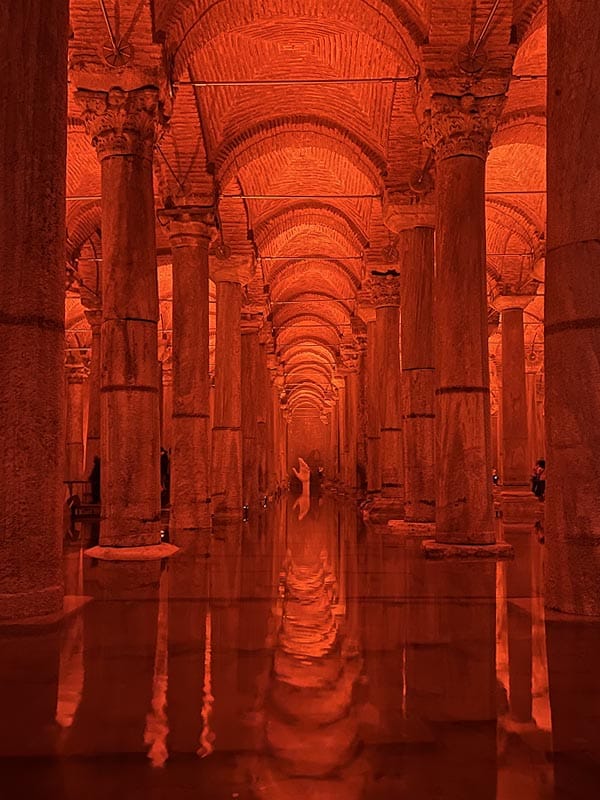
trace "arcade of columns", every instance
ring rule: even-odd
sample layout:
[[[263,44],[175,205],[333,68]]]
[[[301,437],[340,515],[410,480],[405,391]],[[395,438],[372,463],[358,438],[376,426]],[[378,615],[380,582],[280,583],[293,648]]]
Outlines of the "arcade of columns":
[[[4,266],[0,295],[0,422],[2,429],[0,620],[56,615],[63,605],[60,572],[64,479],[82,479],[100,454],[102,467],[100,544],[108,558],[161,557],[160,444],[171,449],[170,537],[175,546],[221,522],[233,521],[287,484],[291,424],[319,423],[326,438],[326,478],[353,497],[366,495],[372,521],[403,520],[397,529],[427,534],[423,549],[428,557],[510,557],[495,524],[491,469],[496,465],[503,480],[498,503],[506,523],[533,522],[542,509],[527,486],[533,460],[544,455],[548,463],[548,498],[545,504],[548,604],[569,613],[600,614],[599,367],[600,272],[598,265],[600,158],[595,144],[600,118],[589,113],[589,96],[600,90],[594,59],[600,23],[575,0],[524,3],[516,20],[512,2],[483,2],[473,18],[471,1],[433,0],[428,17],[408,8],[386,23],[404,36],[397,64],[379,64],[377,75],[418,67],[419,81],[392,83],[394,114],[402,119],[382,151],[378,192],[358,191],[381,160],[375,146],[326,120],[324,109],[311,116],[293,109],[312,26],[331,24],[344,34],[351,16],[313,0],[298,21],[274,1],[271,11],[228,2],[240,20],[201,14],[203,3],[154,0],[130,31],[132,53],[111,68],[88,53],[104,22],[85,0],[64,0],[23,0],[28,13],[4,7],[0,12],[0,35],[8,66],[0,78],[4,124],[0,132],[0,252]],[[515,153],[546,112],[527,104],[524,87],[546,76],[517,73],[516,63],[540,65],[534,49],[548,18],[547,229],[532,246],[532,263],[524,270],[517,226],[534,217],[532,207],[510,206],[490,184],[500,174],[492,146]],[[275,52],[273,72],[226,70],[231,27],[246,25],[257,42],[262,24]],[[285,150],[286,180],[268,182],[268,147],[294,149],[294,137],[306,151],[295,159]],[[309,154],[339,145],[312,190]],[[261,138],[252,127],[257,99],[273,106]],[[355,0],[366,16],[356,36],[384,40],[391,31],[373,30],[365,4]],[[309,103],[334,95],[310,73]],[[484,60],[468,37],[469,25],[485,32]],[[343,149],[353,153],[346,166],[354,181],[333,174]],[[256,80],[258,87],[205,85],[197,78],[228,81]],[[355,52],[356,63],[335,68],[359,76],[366,66]],[[64,317],[66,256],[68,263],[66,379]],[[529,164],[518,162],[507,173],[522,181]],[[491,250],[488,216],[501,216]],[[447,19],[463,15],[464,29],[449,30]],[[292,41],[297,24],[298,54],[276,37]],[[545,340],[544,372],[538,368],[541,339]],[[545,390],[546,433],[539,399]],[[495,256],[520,268],[496,267]],[[85,160],[93,146],[99,167]]]

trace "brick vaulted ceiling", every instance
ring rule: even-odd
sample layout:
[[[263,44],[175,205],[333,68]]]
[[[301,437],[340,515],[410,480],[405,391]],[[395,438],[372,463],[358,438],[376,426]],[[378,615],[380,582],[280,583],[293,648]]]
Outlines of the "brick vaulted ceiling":
[[[487,169],[487,235],[489,288],[526,287],[540,295],[528,309],[527,339],[532,352],[541,345],[545,208],[545,117],[546,29],[545,2],[536,0],[317,0],[71,0],[70,89],[159,85],[169,120],[160,137],[155,157],[156,205],[218,198],[219,237],[235,254],[253,255],[256,267],[250,294],[263,300],[272,321],[276,350],[283,364],[291,409],[322,409],[332,395],[331,384],[340,360],[340,344],[350,342],[356,330],[356,297],[368,269],[385,263],[384,252],[395,236],[383,225],[383,192],[403,188],[429,161],[416,110],[420,94],[430,81],[438,91],[456,86],[456,54],[497,5],[485,44],[489,73],[512,72],[502,119],[494,136]],[[72,281],[66,309],[70,360],[84,357],[90,338],[81,301],[88,305],[98,296],[101,261],[100,167],[72,100],[68,136],[68,270]],[[170,257],[167,237],[157,226],[162,357],[168,361],[170,342]],[[127,45],[127,64],[111,68],[104,57],[110,50],[105,11],[116,38]],[[492,355],[500,337],[491,337]]]

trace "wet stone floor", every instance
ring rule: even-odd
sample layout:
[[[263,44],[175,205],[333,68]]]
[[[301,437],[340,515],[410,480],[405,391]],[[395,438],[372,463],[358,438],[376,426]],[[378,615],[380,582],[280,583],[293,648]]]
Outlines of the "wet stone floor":
[[[515,527],[503,533],[516,549],[515,562],[429,562],[420,557],[420,540],[362,524],[353,505],[323,496],[300,501],[287,497],[247,523],[217,529],[211,538],[190,540],[168,563],[97,563],[82,555],[81,543],[69,543],[65,556],[66,616],[59,626],[36,631],[22,627],[0,629],[0,796],[9,800],[205,799],[326,800],[535,800],[600,797],[600,620],[583,621],[545,612],[541,596],[544,549],[533,529]]]

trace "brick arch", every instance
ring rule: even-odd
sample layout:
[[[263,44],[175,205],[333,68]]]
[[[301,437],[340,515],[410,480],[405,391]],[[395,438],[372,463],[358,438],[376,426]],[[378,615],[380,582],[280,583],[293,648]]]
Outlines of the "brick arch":
[[[338,121],[314,115],[309,116],[300,114],[289,117],[277,117],[263,120],[229,138],[215,156],[214,168],[219,184],[224,187],[237,177],[239,171],[266,153],[301,147],[309,147],[338,155],[342,153],[350,165],[364,177],[365,182],[374,192],[383,191],[383,179],[387,173],[386,161],[383,155],[360,136]]]
[[[546,25],[547,11],[547,0],[515,0],[515,11],[513,19],[513,24],[516,30],[516,38],[519,45],[538,29]]]
[[[324,338],[312,336],[307,336],[283,345],[280,351],[281,354],[285,353],[289,358],[293,358],[297,355],[305,355],[310,352],[314,358],[329,366],[333,374],[335,369],[336,361],[335,355],[332,349],[332,345]]]
[[[289,269],[279,273],[279,279],[270,284],[271,295],[274,302],[286,299],[291,296],[300,297],[308,290],[343,302],[349,306],[358,292],[357,284],[353,277],[349,277],[349,271],[343,271],[336,265],[329,262],[312,262],[300,261],[289,263]]]
[[[276,30],[290,15],[289,0],[273,0],[267,5],[248,0],[184,0],[169,4],[168,0],[156,0],[155,16],[158,27],[166,40],[167,53],[176,79],[184,73],[195,51],[204,47],[213,39],[225,33],[260,25],[262,37],[281,35]],[[359,27],[372,32],[371,36],[384,46],[396,51],[404,63],[413,67],[419,60],[419,46],[425,42],[427,33],[427,20],[415,10],[414,3],[391,0],[303,0],[297,4],[295,18],[315,22],[322,26],[329,22],[335,29],[355,30]]]
[[[289,241],[300,227],[323,230],[332,243],[336,241],[358,256],[369,242],[364,232],[346,212],[345,209],[329,203],[313,201],[306,201],[283,206],[275,213],[261,221],[254,229],[254,239],[265,254],[294,256],[293,252],[282,252],[289,249]]]
[[[95,233],[101,229],[101,206],[99,201],[80,201],[69,206],[67,216],[67,256],[68,260],[72,260],[81,248]]]

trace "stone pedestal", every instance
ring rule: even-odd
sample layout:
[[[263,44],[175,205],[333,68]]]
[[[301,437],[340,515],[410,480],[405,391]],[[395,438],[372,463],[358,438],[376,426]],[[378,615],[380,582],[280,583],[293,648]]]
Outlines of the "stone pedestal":
[[[160,211],[159,216],[168,221],[173,260],[173,347],[172,372],[172,442],[170,490],[171,510],[170,526],[173,532],[173,541],[178,542],[178,537],[207,530],[211,523],[209,446],[210,434],[209,386],[209,278],[208,249],[213,229],[213,210],[208,207],[189,207]]]
[[[69,481],[78,481],[83,479],[84,455],[83,428],[83,386],[84,376],[82,370],[72,366],[67,365],[66,384],[67,399],[66,408],[65,466],[65,479]],[[75,493],[81,494],[79,487],[75,487]]]
[[[532,465],[529,460],[529,446],[523,317],[523,310],[531,300],[529,296],[508,295],[496,297],[493,302],[495,308],[502,313],[502,447],[503,459],[500,473],[502,478],[502,510],[504,524],[528,523],[536,519],[540,512],[540,503],[531,491],[529,481]]]
[[[488,362],[485,242],[485,164],[491,133],[503,104],[503,96],[478,98],[468,95],[457,97],[433,95],[429,117],[429,137],[437,161],[436,180],[437,213],[436,236],[436,270],[434,280],[434,294],[436,393],[436,465],[437,479],[436,502],[436,545],[425,549],[430,556],[454,556],[465,545],[471,557],[479,547],[482,555],[500,555],[489,549],[496,543],[492,514],[492,494],[490,452],[490,399]]]
[[[127,547],[155,545],[160,543],[160,484],[159,461],[160,437],[157,335],[158,297],[152,164],[156,125],[160,118],[158,88],[144,87],[133,91],[112,88],[108,92],[81,90],[75,95],[82,109],[82,115],[101,163],[102,233],[103,256],[102,275],[103,316],[102,321],[101,446],[101,489],[102,508],[100,546]]]
[[[600,122],[597,105],[589,101],[600,94],[600,75],[597,64],[600,19],[588,3],[552,0],[548,5],[548,222],[545,293],[545,377],[546,383],[547,485],[545,509],[546,559],[546,601],[549,606],[571,614],[600,615],[600,391],[600,275],[598,245],[600,238],[600,151],[597,145]]]
[[[249,258],[231,259],[211,264],[211,276],[216,283],[217,321],[216,335],[214,421],[212,439],[212,463],[211,478],[212,514],[223,521],[241,519],[243,502],[242,493],[242,432],[241,428],[242,390],[241,339],[242,286],[249,281],[252,263]]]
[[[391,269],[387,272],[373,271],[370,284],[372,300],[376,310],[375,334],[376,348],[376,361],[378,372],[379,416],[380,420],[381,496],[375,499],[370,511],[370,517],[373,521],[382,522],[392,518],[402,518],[404,514],[404,463],[402,421],[402,393],[400,355],[400,275]]]
[[[56,614],[62,610],[61,543],[63,485],[64,379],[65,195],[66,164],[68,0],[31,0],[26,4],[0,3],[0,45],[4,64],[0,74],[0,94],[3,99],[0,133],[0,259],[2,270],[0,285],[0,420],[2,445],[0,459],[0,621]]]
[[[101,428],[100,407],[101,359],[101,327],[102,313],[101,309],[91,309],[84,312],[90,325],[92,337],[91,344],[89,373],[88,380],[88,420],[85,459],[85,476],[88,477],[94,464],[95,457],[100,457],[100,432]]]

